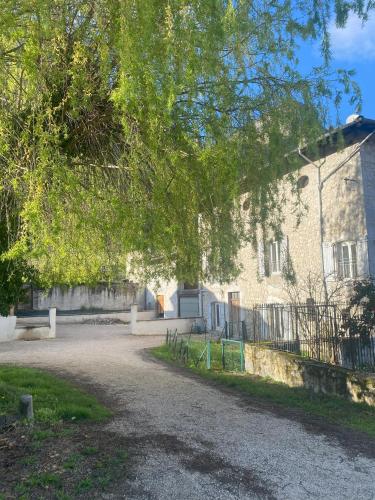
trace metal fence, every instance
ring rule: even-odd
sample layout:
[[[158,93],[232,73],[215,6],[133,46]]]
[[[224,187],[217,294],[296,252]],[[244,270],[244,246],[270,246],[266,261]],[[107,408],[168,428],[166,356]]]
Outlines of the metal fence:
[[[210,336],[200,339],[194,338],[190,335],[186,336],[177,333],[177,330],[167,330],[165,342],[173,358],[187,366],[198,368],[231,371],[244,371],[244,346],[242,341],[225,339],[223,338],[216,339]]]
[[[226,321],[224,329],[222,335],[223,338],[227,339],[240,340],[244,341],[248,339],[247,327],[245,321],[241,321],[231,322]]]
[[[354,334],[348,331],[347,324],[348,316],[353,314],[347,309],[339,305],[325,304],[302,305],[280,304],[262,304],[252,310],[252,323],[249,327],[250,333],[248,337],[250,341],[266,345],[270,348],[295,353],[316,360],[353,369],[367,371],[375,371],[375,332],[371,331],[366,335]],[[351,320],[357,319],[352,315]]]

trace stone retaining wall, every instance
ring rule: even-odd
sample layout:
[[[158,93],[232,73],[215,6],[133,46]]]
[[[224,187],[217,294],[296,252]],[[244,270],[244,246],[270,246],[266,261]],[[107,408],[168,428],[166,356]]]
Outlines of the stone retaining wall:
[[[375,375],[356,372],[347,369],[305,359],[297,355],[265,348],[257,345],[245,344],[245,370],[252,374],[271,378],[278,382],[282,382],[291,387],[304,387],[318,393],[329,394],[344,397],[355,402],[364,402],[375,407]]]

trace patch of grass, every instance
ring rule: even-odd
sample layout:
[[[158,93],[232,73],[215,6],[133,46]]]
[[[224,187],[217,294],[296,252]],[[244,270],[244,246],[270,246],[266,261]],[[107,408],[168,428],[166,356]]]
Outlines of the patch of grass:
[[[66,470],[71,470],[75,468],[82,458],[81,454],[77,453],[72,453],[74,454],[71,454],[65,462],[64,461],[63,468]]]
[[[81,453],[85,456],[89,456],[94,455],[98,453],[98,449],[95,447],[87,447],[83,449]]]
[[[94,483],[92,479],[91,478],[87,478],[82,480],[77,484],[76,489],[76,493],[79,494],[86,492],[90,490],[94,487]]]
[[[354,403],[337,397],[320,394],[315,394],[303,388],[291,388],[285,384],[276,382],[271,379],[253,376],[248,374],[228,372],[216,369],[208,370],[204,368],[197,368],[191,364],[188,368],[195,373],[207,379],[235,389],[259,400],[265,400],[286,408],[298,408],[308,414],[324,417],[327,421],[364,432],[375,438],[375,408],[362,403]],[[165,345],[151,349],[152,354],[159,359],[174,364],[180,364],[173,360],[170,350]]]
[[[37,463],[37,459],[35,455],[29,455],[25,457],[23,457],[20,461],[21,463],[25,465],[34,465]],[[0,499],[1,500],[1,496]]]
[[[50,429],[41,429],[39,430],[35,430],[32,434],[32,439],[36,441],[42,441],[48,439],[53,438],[55,435],[54,431]]]
[[[110,416],[110,411],[98,402],[95,397],[84,392],[69,383],[50,374],[37,369],[11,366],[0,366],[0,415],[7,414],[15,414],[18,410],[20,394],[31,394],[33,398],[35,420],[41,422],[56,422],[60,420],[72,421],[72,422],[85,420],[100,421]]]
[[[35,488],[39,487],[46,488],[60,489],[62,486],[62,478],[56,474],[50,473],[41,473],[39,474],[33,474],[19,484],[16,489],[20,495],[25,495],[31,492]]]

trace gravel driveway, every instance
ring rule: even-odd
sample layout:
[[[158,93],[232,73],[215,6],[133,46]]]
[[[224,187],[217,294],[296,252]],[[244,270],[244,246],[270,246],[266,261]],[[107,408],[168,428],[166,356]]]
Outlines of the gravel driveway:
[[[58,338],[52,341],[0,343],[0,362],[10,362],[59,370],[94,387],[105,396],[116,411],[116,417],[107,425],[107,429],[126,436],[130,447],[130,475],[124,482],[124,499],[211,499],[268,498],[303,499],[307,498],[362,499],[375,499],[375,442],[356,434],[330,428],[318,421],[314,423],[304,421],[303,417],[258,403],[201,381],[197,378],[153,360],[144,349],[161,343],[161,337],[134,337],[123,334],[123,326],[60,325],[58,329]]]

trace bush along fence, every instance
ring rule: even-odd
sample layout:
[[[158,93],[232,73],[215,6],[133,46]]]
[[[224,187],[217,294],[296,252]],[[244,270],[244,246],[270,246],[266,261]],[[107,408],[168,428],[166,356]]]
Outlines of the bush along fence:
[[[375,330],[371,327],[371,323],[364,321],[363,311],[353,310],[336,305],[328,304],[307,304],[303,305],[281,304],[264,304],[256,307],[252,312],[252,321],[248,327],[248,341],[263,345],[269,348],[290,352],[315,360],[355,370],[375,372]]]
[[[186,365],[197,368],[201,368],[232,371],[244,371],[244,345],[242,341],[222,338],[216,339],[207,335],[203,338],[198,340],[192,338],[191,335],[185,336],[177,333],[177,330],[167,330],[166,339],[166,344],[173,358]]]

